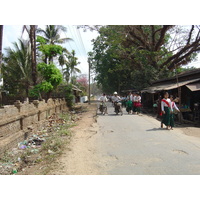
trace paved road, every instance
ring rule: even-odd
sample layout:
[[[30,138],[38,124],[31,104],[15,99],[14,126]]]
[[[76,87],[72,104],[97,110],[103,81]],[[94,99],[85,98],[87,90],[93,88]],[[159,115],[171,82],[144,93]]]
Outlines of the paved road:
[[[107,174],[121,174],[134,175],[132,174],[144,175],[154,174],[173,175],[200,174],[200,139],[198,138],[184,135],[178,128],[174,130],[164,130],[160,129],[160,123],[152,117],[133,115],[129,115],[124,111],[124,116],[116,116],[114,113],[114,109],[109,102],[108,115],[103,116],[99,115],[97,121],[99,128],[99,152],[101,152],[102,160],[101,167],[103,167]]]

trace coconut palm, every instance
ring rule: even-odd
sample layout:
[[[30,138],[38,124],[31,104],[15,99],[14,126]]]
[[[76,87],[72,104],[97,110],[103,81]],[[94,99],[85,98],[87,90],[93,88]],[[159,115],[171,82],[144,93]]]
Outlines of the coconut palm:
[[[80,62],[78,62],[78,58],[76,57],[75,56],[75,52],[73,49],[70,55],[68,55],[67,59],[68,57],[68,62],[66,64],[67,67],[70,71],[71,79],[72,77],[76,72],[81,73],[81,70],[76,67],[79,63],[80,65]]]
[[[68,57],[70,53],[69,52],[66,48],[63,48],[62,54],[59,56],[58,60],[60,67],[61,65],[63,77],[64,79],[64,72],[63,67],[68,61],[67,62],[67,57]]]
[[[18,39],[18,43],[16,42],[13,43],[14,48],[10,48],[10,47],[5,49],[6,53],[6,55],[4,59],[4,67],[3,65],[4,71],[4,76],[10,78],[10,81],[17,86],[19,86],[21,90],[25,89],[26,97],[28,97],[29,88],[33,83],[31,74],[32,70],[31,63],[31,46],[29,42],[29,41]],[[7,81],[6,78],[5,81]]]
[[[66,32],[67,31],[66,27],[65,27],[61,25],[46,25],[46,26],[45,30],[44,30],[40,28],[37,29],[37,33],[40,34],[45,40],[47,45],[48,44],[62,44],[69,41],[73,41],[72,40],[71,38],[60,38],[60,36],[62,32]]]

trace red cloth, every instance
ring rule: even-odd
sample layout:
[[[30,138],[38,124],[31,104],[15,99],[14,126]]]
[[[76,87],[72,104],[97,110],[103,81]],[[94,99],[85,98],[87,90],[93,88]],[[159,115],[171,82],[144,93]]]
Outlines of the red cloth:
[[[164,102],[169,106],[167,107],[171,107],[170,106],[169,102],[164,99],[160,100]]]
[[[141,107],[143,105],[139,102],[134,102],[134,107]]]

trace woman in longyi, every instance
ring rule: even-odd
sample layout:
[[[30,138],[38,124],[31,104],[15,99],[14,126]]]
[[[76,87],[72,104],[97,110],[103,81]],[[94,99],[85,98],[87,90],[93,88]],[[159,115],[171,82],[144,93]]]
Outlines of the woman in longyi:
[[[161,101],[161,105],[162,117],[161,128],[163,128],[163,124],[165,124],[168,131],[170,128],[170,114],[171,114],[173,110],[172,109],[172,104],[170,98],[169,100],[169,96],[168,92],[166,92],[164,93],[164,97]]]

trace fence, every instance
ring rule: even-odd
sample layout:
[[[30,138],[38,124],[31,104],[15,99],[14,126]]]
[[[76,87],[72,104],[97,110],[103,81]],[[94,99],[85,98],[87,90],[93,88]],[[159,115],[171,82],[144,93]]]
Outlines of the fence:
[[[43,123],[48,117],[54,113],[59,113],[65,110],[67,110],[66,102],[64,98],[62,99],[48,99],[46,103],[45,100],[41,101],[35,100],[31,103],[26,102],[22,104],[19,100],[14,103],[14,105],[8,105],[1,108],[0,109],[0,154],[1,154],[6,150],[12,147],[18,142],[25,139],[29,136],[30,132],[41,127]]]

